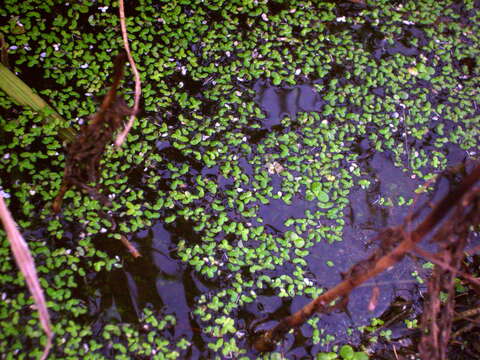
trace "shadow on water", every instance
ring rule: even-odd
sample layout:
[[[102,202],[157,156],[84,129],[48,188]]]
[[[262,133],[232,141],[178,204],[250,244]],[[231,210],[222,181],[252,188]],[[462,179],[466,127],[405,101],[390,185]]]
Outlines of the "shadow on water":
[[[318,112],[322,110],[323,106],[326,102],[322,100],[320,96],[312,84],[307,83],[291,87],[280,87],[271,85],[268,80],[259,79],[255,83],[253,87],[256,93],[255,101],[267,115],[264,121],[263,126],[268,129],[276,125],[280,125],[280,121],[285,117],[289,117],[295,119],[298,113],[303,112]]]
[[[100,239],[97,246],[111,255],[122,255],[126,258],[123,268],[99,273],[92,282],[90,286],[97,290],[88,298],[89,310],[89,318],[93,323],[93,329],[99,334],[106,324],[116,322],[138,324],[142,317],[143,309],[148,308],[163,316],[170,314],[174,315],[176,319],[176,326],[164,335],[173,340],[188,339],[195,345],[188,350],[187,358],[199,358],[201,352],[206,349],[205,342],[202,337],[200,327],[191,313],[191,309],[196,308],[196,300],[199,295],[220,288],[215,282],[199,278],[193,270],[176,257],[176,243],[182,238],[188,237],[189,231],[183,225],[182,229],[171,227],[166,228],[160,221],[149,229],[138,232],[129,239],[142,255],[139,259],[132,259],[125,248],[117,240]]]

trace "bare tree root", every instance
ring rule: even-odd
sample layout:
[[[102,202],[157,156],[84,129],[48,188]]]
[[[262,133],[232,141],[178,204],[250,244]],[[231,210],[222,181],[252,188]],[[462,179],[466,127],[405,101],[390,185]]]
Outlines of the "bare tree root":
[[[108,199],[98,192],[98,186],[93,188],[90,184],[98,182],[100,171],[100,161],[107,145],[110,143],[115,132],[123,123],[125,116],[131,114],[131,111],[120,97],[117,97],[116,92],[123,75],[123,70],[126,60],[125,52],[116,57],[114,68],[113,84],[104,99],[99,110],[92,118],[90,122],[82,127],[79,134],[74,142],[70,144],[67,150],[67,157],[64,175],[61,187],[52,205],[53,210],[56,214],[60,211],[65,192],[73,186],[85,191],[103,203],[108,205]]]
[[[295,313],[285,318],[273,328],[257,335],[253,345],[256,350],[262,352],[274,350],[277,342],[281,340],[290,330],[301,325],[316,312],[325,312],[330,310],[332,302],[347,297],[354,288],[384,271],[399,262],[408,253],[412,251],[419,242],[437,227],[452,210],[456,209],[455,214],[471,207],[471,202],[478,200],[478,190],[474,186],[480,178],[480,165],[477,165],[461,184],[451,191],[437,204],[420,224],[412,232],[407,229],[412,217],[408,217],[406,225],[399,227],[386,229],[377,236],[381,243],[369,258],[354,265],[344,276],[344,280],[336,286],[315,299]],[[459,264],[458,259],[452,262],[448,257],[441,259],[456,268]],[[447,235],[445,228],[431,238],[438,240],[443,236]],[[455,275],[450,274],[446,279],[450,281]],[[448,336],[449,332],[442,337],[442,342]],[[467,217],[468,223],[467,229],[472,223]],[[438,359],[433,356],[428,359]],[[473,220],[478,221],[477,215]],[[447,315],[447,320],[451,318]]]
[[[115,144],[117,147],[121,147],[127,136],[130,130],[133,125],[134,121],[139,109],[139,105],[141,93],[141,85],[140,76],[133,58],[131,53],[128,41],[128,35],[126,27],[124,5],[124,0],[119,0],[119,11],[122,36],[125,51],[127,55],[133,74],[134,74],[135,84],[134,105],[128,122],[125,128],[117,137]]]
[[[465,249],[472,224],[478,224],[480,220],[479,204],[479,197],[480,189],[477,187],[468,192],[456,207],[449,221],[444,224],[436,233],[432,241],[438,242],[442,250],[435,256],[439,261],[429,281],[427,298],[424,304],[422,319],[423,334],[419,345],[420,357],[425,360],[434,359],[447,360],[447,347],[449,343],[454,314],[455,298],[455,280],[465,256]],[[469,278],[477,284],[477,279]]]

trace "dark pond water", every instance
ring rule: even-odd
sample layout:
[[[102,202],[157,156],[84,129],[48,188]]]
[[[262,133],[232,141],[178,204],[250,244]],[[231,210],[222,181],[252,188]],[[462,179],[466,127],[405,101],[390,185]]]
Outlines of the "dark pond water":
[[[260,79],[255,82],[254,87],[256,94],[255,101],[266,114],[266,118],[263,122],[263,127],[268,129],[275,125],[279,125],[281,120],[285,117],[296,119],[297,114],[301,112],[317,112],[321,111],[326,102],[321,97],[312,84],[303,84],[286,88],[272,85],[266,80]]]
[[[89,288],[95,288],[94,294],[88,297],[89,313],[86,322],[93,322],[93,328],[99,334],[103,326],[110,322],[126,322],[136,324],[145,306],[162,313],[175,315],[178,324],[165,336],[177,340],[185,337],[194,343],[187,356],[191,358],[208,358],[207,342],[213,340],[202,334],[201,327],[192,313],[201,294],[213,294],[225,286],[225,279],[207,280],[180,260],[176,254],[178,240],[198,241],[192,223],[180,220],[168,225],[158,221],[151,228],[132,235],[129,240],[139,249],[143,256],[133,261],[119,243],[100,238],[97,246],[112,255],[122,255],[125,259],[124,267],[108,273],[89,274]],[[385,207],[379,203],[380,198],[411,198],[420,182],[393,164],[393,155],[388,152],[380,153],[369,147],[368,141],[358,141],[361,154],[360,167],[367,173],[372,184],[368,191],[357,187],[349,194],[349,204],[345,212],[345,225],[342,236],[343,241],[332,244],[320,241],[311,250],[307,258],[309,275],[320,288],[331,288],[341,281],[341,273],[346,271],[359,260],[365,259],[378,244],[372,240],[381,228],[401,224],[409,210],[404,206]],[[401,263],[355,290],[349,299],[348,312],[322,316],[320,321],[326,332],[335,336],[338,343],[345,341],[362,342],[361,334],[355,331],[352,336],[347,336],[347,329],[368,324],[372,317],[381,317],[399,297],[417,304],[425,288],[411,276],[415,270],[421,275],[424,271],[419,261],[406,257]],[[290,87],[275,86],[265,79],[258,79],[252,85],[255,95],[253,99],[266,115],[261,129],[247,133],[249,143],[253,145],[278,126],[285,117],[295,120],[300,113],[322,111],[326,103],[314,87],[317,80],[304,82]],[[369,23],[352,27],[356,38],[377,60],[400,54],[413,57],[419,54],[418,47],[425,45],[425,34],[421,26],[405,26],[401,35],[392,42],[387,42],[384,35]],[[257,329],[268,328],[310,301],[306,297],[280,298],[270,290],[264,290],[252,304],[246,305],[233,315],[238,319],[241,330],[247,332],[261,321],[268,319]],[[315,210],[316,204],[297,196],[289,206],[282,200],[273,199],[266,205],[258,203],[258,216],[262,218],[268,233],[280,235],[286,231],[285,220],[303,215],[308,210]],[[190,180],[199,174],[217,180],[221,191],[231,189],[233,180],[222,177],[218,166],[204,169],[201,164],[174,148],[170,142],[158,140],[157,151],[168,160],[176,164],[189,163],[191,170],[186,176]],[[304,337],[311,329],[304,325],[299,334],[289,335],[280,347],[291,358],[309,357],[329,347],[307,345]],[[172,84],[182,80],[188,93],[194,95],[203,93],[201,83],[192,81],[187,77],[172,76],[168,81]],[[53,88],[54,84],[48,82],[26,66],[24,74],[36,89]],[[448,144],[446,149],[448,164],[452,165],[464,160],[467,153],[456,146]],[[350,4],[338,7],[338,16],[354,16],[362,7]],[[377,307],[372,311],[367,310],[373,286],[379,286],[380,292]],[[254,171],[249,158],[241,157],[237,163],[251,179]],[[340,82],[347,82],[342,76],[343,66],[334,64],[329,77],[338,77]],[[270,274],[273,278],[294,270],[293,264],[287,264]],[[142,187],[142,172],[132,174],[130,185]],[[162,170],[163,181],[158,187],[167,191],[171,173]],[[172,107],[166,121],[173,125],[180,110]],[[281,176],[271,175],[271,181],[275,192],[281,188]],[[333,33],[343,31],[347,25],[329,25],[327,30]],[[375,95],[384,96],[386,88],[373,89]],[[448,190],[448,182],[440,185],[440,195]],[[210,111],[214,105],[207,103],[204,112]],[[270,5],[272,12],[281,11],[274,6]],[[413,38],[417,40],[417,46],[410,45]],[[445,101],[439,93],[437,101]],[[229,214],[234,218],[239,214]],[[244,347],[249,348],[244,339]],[[208,206],[208,199],[203,205]]]

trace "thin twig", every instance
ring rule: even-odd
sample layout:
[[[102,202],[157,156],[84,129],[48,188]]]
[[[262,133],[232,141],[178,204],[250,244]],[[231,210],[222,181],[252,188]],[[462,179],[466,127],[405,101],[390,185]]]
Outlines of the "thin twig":
[[[417,246],[412,250],[421,256],[425,259],[453,273],[454,272],[472,284],[480,288],[480,278],[476,277],[464,272],[454,268],[450,265],[440,259],[437,254],[433,254],[426,251]]]
[[[124,5],[124,0],[119,0],[119,8],[120,20],[122,35],[124,46],[135,80],[134,106],[128,122],[125,128],[118,136],[115,142],[116,147],[121,147],[134,122],[139,109],[139,105],[141,93],[141,83],[139,73],[130,51],[128,40],[128,36],[126,27]]]
[[[126,236],[122,235],[120,236],[120,240],[125,247],[127,248],[131,255],[135,258],[141,257],[142,255],[128,239]]]
[[[34,300],[38,312],[41,325],[47,337],[47,339],[41,359],[42,360],[46,359],[52,345],[53,333],[51,327],[50,319],[44,295],[41,287],[38,278],[33,258],[30,252],[27,244],[20,233],[15,222],[12,217],[6,205],[2,196],[0,194],[0,218],[6,233],[16,262],[25,279],[28,288]]]
[[[456,321],[468,318],[469,317],[480,314],[480,307],[476,307],[478,308],[473,308],[462,312],[457,314],[454,319],[453,321]]]
[[[396,359],[398,360],[399,359],[396,349],[395,344],[391,345],[393,346],[394,354]]]
[[[408,143],[408,135],[406,122],[405,115],[405,106],[404,104],[400,104],[400,105],[402,108],[402,119],[404,131],[403,136],[404,138],[405,148],[407,159],[407,164],[408,168],[411,168],[409,152]]]
[[[466,325],[458,330],[454,333],[452,334],[451,338],[454,339],[463,334],[470,331],[471,330],[476,327],[478,327],[478,323],[471,322],[471,323],[466,324]]]

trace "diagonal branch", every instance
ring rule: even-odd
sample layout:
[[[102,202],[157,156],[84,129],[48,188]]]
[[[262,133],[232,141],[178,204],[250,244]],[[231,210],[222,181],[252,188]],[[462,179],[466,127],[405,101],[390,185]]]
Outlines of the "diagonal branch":
[[[274,350],[276,343],[282,339],[290,330],[301,325],[316,312],[325,312],[332,302],[347,296],[354,288],[399,262],[406,254],[414,249],[416,244],[420,241],[439,224],[455,206],[462,203],[464,195],[469,192],[480,178],[480,165],[477,165],[468,177],[455,189],[451,191],[435,206],[427,217],[411,232],[406,232],[401,228],[387,229],[380,236],[382,244],[368,259],[360,262],[352,267],[347,274],[345,280],[315,299],[295,313],[283,319],[279,324],[259,336],[254,343],[255,349],[262,352]]]
[[[0,194],[0,217],[12,250],[17,265],[24,276],[29,290],[33,298],[38,311],[41,325],[47,337],[47,341],[45,345],[41,360],[46,359],[52,345],[53,333],[51,327],[50,319],[44,295],[39,282],[33,258],[25,241],[17,228],[16,224],[11,215],[6,205],[2,196]]]

